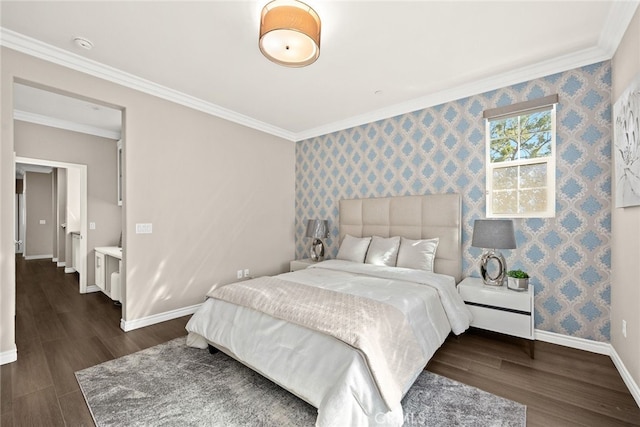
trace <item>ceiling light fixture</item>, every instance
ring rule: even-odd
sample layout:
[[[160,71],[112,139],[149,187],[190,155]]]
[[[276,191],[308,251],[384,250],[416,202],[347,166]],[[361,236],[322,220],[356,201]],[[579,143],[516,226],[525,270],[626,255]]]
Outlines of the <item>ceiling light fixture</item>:
[[[280,65],[291,67],[301,67],[309,65],[316,61],[320,53],[320,44],[321,22],[317,13],[306,4],[296,0],[274,0],[264,6],[261,14],[259,46],[262,53],[270,60]]]

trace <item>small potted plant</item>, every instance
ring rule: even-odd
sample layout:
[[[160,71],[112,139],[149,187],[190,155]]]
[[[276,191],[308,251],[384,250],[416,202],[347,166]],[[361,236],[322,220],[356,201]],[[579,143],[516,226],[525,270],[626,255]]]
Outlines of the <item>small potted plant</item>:
[[[517,291],[527,291],[529,282],[529,275],[525,272],[521,270],[511,270],[507,272],[507,288]]]

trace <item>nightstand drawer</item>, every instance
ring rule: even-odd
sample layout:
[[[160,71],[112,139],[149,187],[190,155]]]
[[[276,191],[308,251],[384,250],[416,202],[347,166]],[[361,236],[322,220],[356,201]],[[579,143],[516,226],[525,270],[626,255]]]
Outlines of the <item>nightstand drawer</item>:
[[[467,307],[473,315],[473,319],[471,326],[528,339],[533,339],[532,323],[531,316],[527,315],[498,310],[494,308],[488,308],[475,306],[467,304]]]
[[[305,269],[309,266],[313,264],[314,264],[314,262],[307,258],[307,259],[294,260],[290,261],[290,272],[293,272],[298,270]]]
[[[509,290],[505,287],[493,287],[479,285],[481,286],[459,286],[459,292],[465,302],[469,302],[521,311],[528,313],[532,313],[531,300],[526,292],[520,292]]]

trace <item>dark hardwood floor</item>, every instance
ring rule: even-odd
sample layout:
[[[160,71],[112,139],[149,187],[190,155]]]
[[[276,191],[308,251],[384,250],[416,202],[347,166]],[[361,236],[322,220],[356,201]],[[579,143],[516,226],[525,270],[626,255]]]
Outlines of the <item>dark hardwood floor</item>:
[[[0,423],[2,427],[21,426],[94,426],[92,419],[73,372],[156,345],[186,334],[185,327],[189,316],[125,333],[120,329],[121,309],[102,293],[79,294],[77,276],[73,274],[66,274],[50,260],[34,260],[26,261],[21,257],[16,258],[16,342],[18,350],[18,361],[0,367]]]
[[[185,334],[186,317],[125,333],[119,327],[120,309],[101,293],[79,295],[75,275],[65,274],[49,260],[25,261],[20,257],[16,262],[17,295],[16,334],[19,361],[0,367],[0,422],[1,426],[93,426],[92,420],[74,376],[75,371],[161,343]],[[471,330],[459,338],[450,337],[428,365],[428,370],[527,405],[527,426],[601,426],[640,425],[640,410],[624,384],[609,357],[540,342],[536,342],[535,361],[529,358],[527,345],[524,341],[497,334]]]
[[[538,341],[535,344],[535,360],[529,357],[529,346],[527,341],[494,333],[472,329],[458,338],[449,337],[429,363],[427,370],[527,405],[527,426],[617,426],[640,425],[640,410],[614,365],[610,357]]]

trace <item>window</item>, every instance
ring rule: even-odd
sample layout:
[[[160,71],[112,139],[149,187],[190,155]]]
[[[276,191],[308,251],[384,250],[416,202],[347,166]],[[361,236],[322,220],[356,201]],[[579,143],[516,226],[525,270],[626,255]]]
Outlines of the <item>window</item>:
[[[486,196],[486,216],[490,218],[512,217],[555,217],[555,127],[557,95],[502,108],[485,111],[486,125]]]

